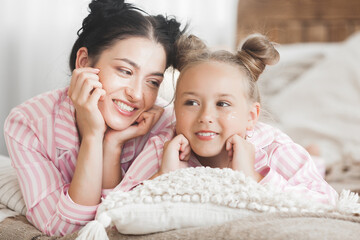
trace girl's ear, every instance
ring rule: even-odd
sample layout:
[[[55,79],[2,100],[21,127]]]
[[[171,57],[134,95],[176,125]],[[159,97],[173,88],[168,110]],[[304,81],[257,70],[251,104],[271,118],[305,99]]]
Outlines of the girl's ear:
[[[75,67],[78,68],[88,67],[89,65],[89,60],[88,51],[86,47],[81,47],[77,52],[77,56],[75,64]]]
[[[254,102],[256,103],[253,103],[249,110],[249,115],[248,122],[246,130],[250,131],[251,130],[253,129],[257,122],[259,117],[260,111],[260,104],[258,102]]]

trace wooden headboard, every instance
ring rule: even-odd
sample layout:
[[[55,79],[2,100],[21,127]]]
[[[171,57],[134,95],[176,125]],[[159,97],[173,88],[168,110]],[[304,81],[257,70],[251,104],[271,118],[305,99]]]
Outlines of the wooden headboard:
[[[237,44],[248,34],[256,32],[266,34],[272,41],[280,43],[313,42],[334,42],[343,40],[353,33],[360,30],[360,0],[239,0],[238,7],[237,32]]]

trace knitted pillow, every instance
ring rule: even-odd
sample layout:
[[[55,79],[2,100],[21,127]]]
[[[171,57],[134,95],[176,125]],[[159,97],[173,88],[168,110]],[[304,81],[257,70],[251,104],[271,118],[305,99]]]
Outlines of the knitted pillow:
[[[263,212],[287,211],[328,212],[340,211],[338,207],[312,202],[303,198],[287,193],[280,192],[269,186],[263,186],[239,172],[228,169],[218,169],[199,167],[181,169],[144,182],[130,192],[112,192],[104,199],[97,212],[96,220],[89,223],[79,233],[78,239],[107,239],[105,227],[115,226],[120,233],[127,234],[144,234],[188,227],[197,227],[218,224]],[[353,206],[341,211],[346,212],[360,212],[359,204],[356,204],[359,196],[352,194],[345,196],[345,201],[340,201],[338,205]]]

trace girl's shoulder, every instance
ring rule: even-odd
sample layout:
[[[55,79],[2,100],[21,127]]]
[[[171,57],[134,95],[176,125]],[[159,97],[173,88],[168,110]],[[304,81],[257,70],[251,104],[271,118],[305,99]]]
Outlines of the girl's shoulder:
[[[253,131],[247,134],[249,137],[249,141],[259,148],[263,148],[270,145],[274,143],[281,144],[293,143],[293,140],[286,134],[279,129],[275,127],[268,124],[262,122],[258,122],[255,126]]]

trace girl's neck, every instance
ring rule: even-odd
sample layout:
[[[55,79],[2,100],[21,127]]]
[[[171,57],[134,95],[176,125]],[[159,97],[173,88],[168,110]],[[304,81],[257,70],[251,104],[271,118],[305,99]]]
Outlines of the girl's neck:
[[[199,156],[194,153],[196,157],[201,164],[203,166],[207,166],[213,168],[227,168],[229,165],[229,160],[228,153],[224,148],[218,155],[210,157],[203,157]]]

